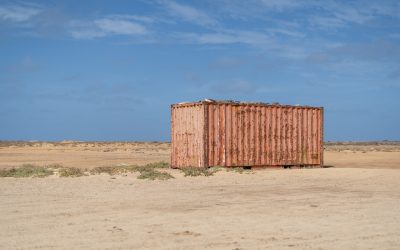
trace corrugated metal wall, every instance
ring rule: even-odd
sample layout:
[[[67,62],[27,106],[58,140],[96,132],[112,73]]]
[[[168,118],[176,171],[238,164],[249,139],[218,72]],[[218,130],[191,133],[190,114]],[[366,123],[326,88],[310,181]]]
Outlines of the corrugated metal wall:
[[[322,165],[323,153],[322,145],[323,137],[322,125],[323,117],[323,113],[322,108],[318,108],[287,106],[271,106],[252,104],[244,104],[236,105],[220,103],[214,104],[207,104],[208,116],[207,122],[208,138],[208,166],[270,166],[293,165]]]
[[[171,105],[171,165],[174,167],[201,166],[205,166],[207,165],[205,161],[206,154],[204,150],[205,149],[204,136],[205,127],[204,118],[205,118],[204,107],[202,104],[193,104],[189,105]]]
[[[296,165],[323,165],[323,109],[319,108],[257,104],[241,104],[217,102],[213,103],[201,102],[195,103],[171,106],[171,166],[176,167],[185,167],[192,166],[196,167],[219,166],[231,167],[236,166],[273,166]]]

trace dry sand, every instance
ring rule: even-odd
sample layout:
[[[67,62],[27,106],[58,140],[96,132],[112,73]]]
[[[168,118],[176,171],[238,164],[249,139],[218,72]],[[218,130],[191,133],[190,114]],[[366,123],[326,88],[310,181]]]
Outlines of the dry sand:
[[[115,177],[104,175],[73,178],[48,177],[44,178],[0,178],[0,249],[72,249],[189,249],[339,249],[400,249],[400,158],[398,149],[384,151],[369,149],[371,151],[330,147],[326,151],[326,163],[337,167],[329,168],[285,170],[281,169],[258,170],[251,174],[243,174],[221,171],[210,177],[185,177],[177,170],[169,170],[177,178],[165,181],[136,180],[135,174]],[[139,144],[143,147],[138,151],[124,146],[114,147],[110,144],[75,149],[79,146],[64,145],[48,146],[50,150],[46,151],[40,146],[3,145],[0,149],[0,166],[5,167],[22,163],[46,164],[55,162],[67,165],[79,163],[81,167],[126,163],[142,163],[168,159],[168,143],[156,146]],[[154,159],[147,154],[154,154]]]

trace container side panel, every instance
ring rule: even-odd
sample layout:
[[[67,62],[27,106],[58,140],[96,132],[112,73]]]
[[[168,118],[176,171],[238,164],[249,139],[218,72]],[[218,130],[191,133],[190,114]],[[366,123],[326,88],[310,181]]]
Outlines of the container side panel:
[[[255,112],[254,107],[250,106],[249,109],[249,124],[248,122],[249,128],[249,166],[253,166],[255,163],[254,164],[255,154],[255,133],[254,129],[255,123]]]
[[[311,158],[312,164],[317,164],[318,160],[317,147],[317,120],[316,109],[312,109],[312,118],[313,116],[312,123],[312,153]]]
[[[248,164],[249,156],[248,158],[249,152],[249,146],[248,139],[249,141],[248,122],[249,118],[247,110],[246,106],[242,107],[242,127],[243,145],[243,162],[244,166],[248,166]]]
[[[282,115],[281,110],[283,110],[279,107],[277,107],[277,114],[276,127],[277,131],[276,138],[276,149],[277,147],[276,154],[276,161],[274,165],[281,165],[282,146],[282,142],[281,144],[282,138],[281,139],[282,134],[282,130],[281,127],[282,121],[281,123]]]
[[[209,125],[208,118],[208,106],[209,105],[205,104],[203,105],[202,106],[203,118],[204,120],[202,126],[203,124],[203,129],[202,127],[203,132],[202,143],[201,147],[202,163],[201,165],[206,167],[210,166],[208,164],[208,123]]]
[[[172,107],[171,116],[172,121],[171,126],[171,163],[173,167],[186,167],[190,166],[199,167],[204,167],[204,162],[202,161],[204,144],[203,140],[204,132],[204,115],[202,105],[192,105],[194,106],[178,107]]]
[[[307,164],[312,164],[311,156],[312,156],[313,141],[313,137],[312,119],[313,119],[312,115],[312,110],[310,109],[308,109],[308,134],[309,132],[308,139],[308,145],[307,160]]]
[[[266,109],[265,107],[261,107],[260,120],[260,131],[261,129],[260,136],[260,151],[261,149],[260,156],[260,165],[266,165],[266,125],[265,123]]]
[[[324,162],[324,130],[324,111],[323,107],[320,111],[321,116],[320,121],[321,125],[320,126],[320,142],[321,146],[320,153],[321,154],[320,159],[320,165],[323,166]]]
[[[292,150],[291,148],[292,156],[292,163],[295,164],[296,164],[297,148],[297,115],[296,108],[292,108],[292,115],[291,120],[292,122],[291,127],[292,125],[291,136],[291,144]]]
[[[270,128],[268,136],[269,136],[270,140],[270,149],[269,153],[270,161],[270,165],[276,165],[276,151],[277,153],[276,142],[277,130],[276,125],[277,113],[277,108],[275,107],[271,107],[271,113],[272,115],[269,122],[270,124]]]
[[[207,123],[208,129],[208,164],[209,166],[213,166],[214,158],[214,151],[215,139],[213,126],[214,122],[214,118],[213,105],[208,105],[208,125]]]
[[[306,145],[304,149],[305,150],[304,155],[304,164],[307,165],[309,164],[308,159],[309,159],[310,145],[310,123],[309,125],[310,117],[310,113],[308,109],[304,110],[306,114],[305,121],[305,134],[306,132],[305,145]]]
[[[287,165],[288,152],[287,145],[287,139],[288,121],[288,111],[285,107],[285,109],[281,109],[281,111],[282,117],[280,126],[281,128],[281,136],[280,140],[281,146],[281,160],[280,164],[285,165]]]
[[[232,118],[232,166],[238,166],[238,132],[237,113],[237,106],[232,106],[231,116]]]
[[[271,122],[273,118],[273,108],[271,107],[267,107],[266,110],[266,118],[265,116],[266,122],[266,164],[268,165],[272,165],[272,141],[271,132],[273,128],[272,129],[272,124]]]
[[[237,165],[242,166],[244,165],[243,158],[243,150],[244,152],[243,143],[243,117],[242,108],[243,107],[239,106],[237,108],[237,128],[238,146],[238,156]]]
[[[219,107],[216,105],[214,105],[214,119],[215,123],[213,124],[214,128],[215,145],[214,152],[214,162],[213,164],[214,166],[219,164],[220,159],[219,158],[220,143],[219,138],[220,138],[219,129],[220,124],[219,115]]]
[[[290,165],[292,165],[294,161],[293,160],[293,108],[288,108],[288,116],[287,121],[288,119],[287,132],[287,140],[286,147],[288,151],[287,153],[288,155],[287,163]]]
[[[319,131],[320,125],[319,121],[320,117],[320,114],[318,109],[315,110],[316,114],[315,119],[316,124],[316,128],[315,130],[316,134],[315,138],[316,142],[315,155],[316,159],[315,160],[315,164],[319,164],[320,160],[320,136]]]
[[[255,130],[256,142],[256,149],[255,147],[256,152],[256,156],[255,165],[261,165],[261,161],[262,145],[262,135],[261,116],[261,107],[257,106],[256,109],[256,126]]]
[[[304,111],[303,109],[299,109],[299,135],[300,133],[299,140],[299,161],[300,165],[304,165],[304,154],[303,156],[304,148],[304,139],[305,135],[304,130]]]
[[[322,149],[321,143],[321,139],[322,121],[322,110],[320,109],[317,110],[318,118],[318,126],[317,124],[318,129],[317,133],[318,137],[317,136],[318,144],[317,150],[318,156],[318,164],[322,165],[322,160],[321,155],[322,157],[322,152],[321,147]]]
[[[225,111],[226,105],[224,104],[220,105],[219,106],[219,136],[220,134],[219,140],[220,144],[219,155],[219,160],[218,165],[221,166],[225,166],[226,164],[226,140],[226,128],[225,123],[226,119],[225,118]]]
[[[226,129],[225,144],[225,166],[231,166],[232,164],[232,149],[231,145],[232,145],[231,141],[232,135],[232,129],[231,111],[232,105],[225,105],[225,125]]]
[[[307,147],[307,139],[308,135],[307,130],[307,110],[305,109],[302,110],[303,115],[302,124],[303,135],[302,140],[302,165],[306,165],[306,161]]]
[[[178,156],[185,155],[194,156],[198,150],[204,148],[202,155],[207,154],[204,158],[198,159],[197,165],[216,166],[269,166],[292,165],[320,165],[323,157],[322,147],[323,133],[322,128],[323,124],[322,109],[303,107],[266,106],[247,104],[212,103],[207,105],[206,110],[202,116],[196,116],[197,110],[192,110],[185,116],[173,114],[171,124],[180,123],[196,131],[208,131],[207,135],[203,137],[193,136],[195,147],[187,147],[190,151],[183,153],[176,153],[177,148],[172,148],[172,153]],[[189,134],[185,135],[176,131],[174,124],[173,134],[179,134],[170,140],[175,144],[177,140],[188,145],[191,140]],[[206,121],[206,128],[195,125],[203,123]],[[187,157],[188,163],[193,164],[193,158]],[[170,161],[175,163],[174,159],[180,159],[176,157]],[[186,121],[194,121],[194,125],[189,122]],[[207,146],[203,145],[205,140]],[[183,121],[178,121],[183,117]]]

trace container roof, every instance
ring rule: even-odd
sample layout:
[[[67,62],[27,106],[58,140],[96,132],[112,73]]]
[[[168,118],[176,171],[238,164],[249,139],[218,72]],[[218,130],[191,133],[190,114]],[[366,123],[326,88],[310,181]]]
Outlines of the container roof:
[[[305,105],[298,105],[300,104],[292,105],[287,105],[281,104],[277,102],[270,103],[260,102],[249,102],[245,101],[225,100],[204,99],[204,100],[197,101],[193,102],[182,102],[175,104],[171,105],[173,106],[177,105],[178,106],[188,106],[206,104],[218,104],[239,105],[260,106],[276,106],[289,107],[310,108],[323,108],[321,107],[316,107]]]

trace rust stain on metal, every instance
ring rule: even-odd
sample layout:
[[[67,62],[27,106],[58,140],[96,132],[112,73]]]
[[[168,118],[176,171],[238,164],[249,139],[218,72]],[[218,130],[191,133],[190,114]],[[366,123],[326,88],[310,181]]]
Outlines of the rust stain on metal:
[[[245,166],[257,167],[272,166],[323,166],[323,107],[277,105],[260,103],[215,102],[202,101],[198,102],[177,104],[171,105],[171,165],[178,168],[189,167],[199,167],[222,166],[228,167]]]

